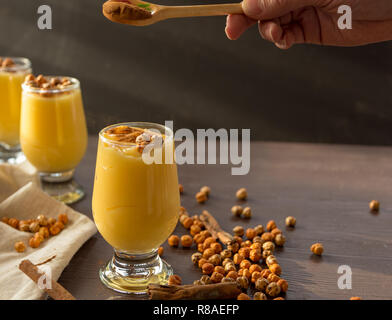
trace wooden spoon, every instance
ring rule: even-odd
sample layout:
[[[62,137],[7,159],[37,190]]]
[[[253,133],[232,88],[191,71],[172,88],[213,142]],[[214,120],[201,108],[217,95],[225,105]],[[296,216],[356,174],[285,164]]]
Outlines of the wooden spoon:
[[[103,13],[105,17],[114,22],[138,26],[144,26],[153,24],[160,21],[172,18],[194,17],[207,16],[216,16],[232,14],[242,14],[243,12],[241,3],[205,5],[183,6],[167,6],[159,5],[139,0],[109,0],[103,4]]]

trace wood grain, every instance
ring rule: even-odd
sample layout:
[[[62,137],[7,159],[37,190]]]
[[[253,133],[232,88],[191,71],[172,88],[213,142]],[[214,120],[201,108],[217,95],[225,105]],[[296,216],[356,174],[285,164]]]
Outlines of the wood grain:
[[[392,200],[391,196],[392,176],[392,148],[336,145],[252,142],[251,172],[246,176],[230,176],[230,166],[208,165],[188,165],[179,167],[180,181],[185,187],[182,203],[192,215],[207,210],[215,216],[223,229],[230,231],[236,224],[247,228],[274,219],[287,237],[286,246],[276,252],[283,269],[283,276],[289,283],[288,299],[347,299],[352,296],[360,296],[365,299],[392,299],[392,240],[391,236],[392,216]],[[112,250],[98,233],[82,247],[62,274],[59,282],[78,299],[129,299],[106,288],[98,280],[98,268],[111,257]],[[87,197],[73,207],[91,217],[91,195],[97,140],[90,137],[88,153],[77,171],[76,178],[87,188]],[[171,248],[164,243],[164,258],[175,267],[175,272],[181,276],[185,285],[202,276],[198,269],[192,265],[190,258],[194,248],[188,250]],[[246,204],[251,206],[253,217],[249,221],[231,217],[230,208],[236,203],[235,192],[240,187],[248,188],[249,198]],[[337,285],[338,275],[337,270],[340,265],[350,265],[353,272],[352,290],[340,290]],[[205,205],[197,204],[193,196],[204,184],[211,187],[211,197]],[[322,257],[314,257],[308,248],[315,242],[323,242],[326,251]],[[375,215],[368,211],[368,201],[378,199],[381,204],[381,211]],[[284,218],[289,215],[297,217],[296,229],[285,230]],[[175,233],[181,235],[186,233],[182,226],[177,226]]]

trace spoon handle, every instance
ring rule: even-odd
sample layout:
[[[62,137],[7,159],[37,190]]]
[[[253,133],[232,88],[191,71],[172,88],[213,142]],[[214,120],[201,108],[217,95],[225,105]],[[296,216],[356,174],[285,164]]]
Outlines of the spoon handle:
[[[166,6],[164,11],[166,18],[196,17],[207,16],[218,16],[232,14],[243,14],[242,3],[233,3],[231,4],[222,4],[204,5],[182,6]]]

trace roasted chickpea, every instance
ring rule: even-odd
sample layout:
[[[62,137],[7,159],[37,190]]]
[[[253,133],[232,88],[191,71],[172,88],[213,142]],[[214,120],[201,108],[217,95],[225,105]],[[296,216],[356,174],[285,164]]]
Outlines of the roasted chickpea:
[[[262,248],[262,244],[257,242],[255,243],[253,243],[250,247],[251,250],[261,250]]]
[[[247,269],[241,269],[238,271],[238,275],[241,276],[243,276],[247,278],[249,281],[251,278],[251,272]]]
[[[268,300],[266,295],[262,292],[255,292],[253,299],[256,300]]]
[[[61,214],[59,214],[58,217],[58,221],[62,223],[64,225],[66,225],[67,224],[69,220],[68,219],[68,215],[65,213]]]
[[[271,297],[275,297],[279,295],[281,291],[280,287],[279,286],[276,282],[272,282],[270,283],[269,283],[266,289],[266,293]]]
[[[216,254],[212,255],[212,256],[208,258],[208,262],[214,264],[212,265],[216,266],[220,265],[222,260],[221,261],[221,256],[219,254]],[[207,250],[209,250],[208,248]]]
[[[273,273],[270,273],[267,278],[267,281],[270,283],[274,282],[278,282],[280,279],[280,277]]]
[[[252,215],[252,211],[250,207],[246,207],[243,209],[242,216],[242,217],[246,219],[250,219]]]
[[[264,234],[264,229],[263,225],[257,225],[254,229],[256,233],[257,236],[260,236],[263,232]]]
[[[203,258],[208,259],[215,254],[215,252],[212,248],[208,248],[204,250],[203,254]]]
[[[277,228],[277,226],[274,220],[270,220],[267,224],[266,227],[267,231],[271,232],[273,229]]]
[[[233,215],[238,217],[241,216],[242,212],[243,212],[243,208],[241,206],[237,205],[236,205],[232,207],[231,210],[231,211]]]
[[[211,280],[213,283],[217,283],[221,282],[224,276],[222,273],[217,272],[213,272],[211,276]]]
[[[8,225],[16,229],[18,229],[19,225],[19,220],[14,218],[10,218],[9,220],[8,218]],[[36,232],[35,230],[34,232]]]
[[[47,219],[44,215],[40,215],[37,217],[37,221],[40,225],[41,226],[46,226],[48,223]]]
[[[177,235],[171,235],[168,239],[168,244],[173,247],[177,247],[179,245],[180,239]]]
[[[216,242],[216,239],[213,237],[207,237],[203,244],[203,248],[205,249],[210,248],[211,245]]]
[[[277,283],[280,287],[281,288],[281,292],[287,292],[288,288],[288,282],[286,280],[282,279],[280,279]]]
[[[282,272],[282,270],[280,266],[280,265],[275,263],[275,264],[270,265],[269,268],[271,272],[279,276]]]
[[[200,244],[200,243],[202,244],[205,240],[205,236],[200,233],[199,233],[195,235],[193,239],[193,240],[196,244]]]
[[[193,237],[194,236],[200,233],[201,231],[201,229],[199,225],[195,224],[193,224],[190,228],[190,233]]]
[[[257,272],[261,272],[262,270],[261,266],[257,264],[252,264],[249,268],[250,273],[256,272],[257,270]]]
[[[215,272],[221,273],[221,274],[225,275],[226,272],[225,271],[224,267],[220,266],[215,266],[214,271]]]
[[[212,244],[211,244],[210,248],[213,250],[214,250],[215,253],[219,254],[222,250],[222,245],[220,243],[216,242]]]
[[[237,265],[241,263],[245,258],[245,257],[238,253],[236,253],[233,258],[233,262]]]
[[[207,275],[203,275],[200,279],[200,281],[203,285],[210,284],[212,283],[211,278]]]
[[[273,255],[269,255],[266,259],[266,261],[265,261],[268,267],[269,266],[270,266],[274,264],[277,264],[278,262],[275,256]]]
[[[282,231],[278,228],[276,228],[272,230],[271,233],[274,237],[275,239],[278,234],[282,234]]]
[[[374,212],[378,212],[380,208],[380,205],[379,201],[375,200],[372,200],[369,204],[369,206],[370,210]]]
[[[261,239],[266,242],[268,241],[272,241],[274,240],[274,236],[269,232],[266,232],[261,235]]]
[[[266,289],[269,283],[265,278],[261,277],[257,279],[255,283],[255,289],[259,291],[265,292]]]
[[[261,272],[261,276],[264,278],[268,280],[268,277],[271,273],[272,272],[268,269],[263,269]]]
[[[272,241],[269,241],[265,242],[262,246],[263,250],[267,250],[274,251],[275,249],[275,245]]]
[[[269,256],[274,254],[273,253],[271,250],[270,250],[263,250],[262,254],[262,258],[265,259]]]
[[[234,263],[232,259],[230,258],[225,258],[222,263],[222,266],[225,267],[227,263],[228,264],[233,264]]]
[[[234,264],[233,264],[227,263],[229,264],[226,264],[224,268],[226,273],[229,273],[231,271],[237,271],[237,270]]]
[[[296,218],[292,216],[288,216],[287,218],[286,216],[285,223],[287,227],[293,227],[291,228],[295,227],[296,223]]]
[[[30,230],[30,224],[25,221],[20,221],[19,225],[19,229],[20,231],[29,232]]]
[[[247,196],[248,196],[247,194],[247,190],[244,188],[240,188],[236,193],[236,195],[237,199],[242,200],[246,200]]]
[[[208,260],[204,258],[201,258],[198,263],[199,268],[202,268],[203,265],[208,262]]]
[[[60,228],[58,229],[63,230],[65,227],[63,223],[59,221],[57,221],[54,225],[54,226]]]
[[[233,253],[239,252],[238,251],[240,247],[240,246],[237,242],[233,242],[233,240],[231,243],[227,244],[227,250],[229,250]]]
[[[14,244],[14,248],[17,252],[21,253],[25,251],[26,250],[26,246],[25,245],[22,241],[19,241]]]
[[[206,194],[202,192],[198,192],[195,196],[197,202],[201,204],[206,202],[208,198]]]
[[[238,275],[238,273],[236,271],[232,270],[228,272],[226,276],[227,278],[231,278],[235,280],[237,279]]]
[[[261,251],[257,249],[253,249],[252,251],[251,249],[249,256],[250,260],[254,261],[252,262],[257,262],[261,260],[262,256]]]
[[[184,190],[184,188],[182,184],[179,184],[179,193],[182,194],[183,194]]]
[[[189,217],[186,217],[183,221],[183,223],[182,223],[184,227],[184,228],[189,229],[190,229],[194,222],[193,218]]]
[[[60,227],[56,225],[58,223],[53,224],[55,225],[50,226],[49,231],[52,236],[54,236],[60,233],[61,231]]]
[[[245,290],[248,289],[249,285],[249,281],[247,277],[243,276],[240,276],[236,278],[236,280],[237,284],[241,287],[240,288]]]
[[[237,300],[251,300],[249,296],[248,295],[244,293],[240,293],[237,297]]]
[[[40,239],[36,237],[33,237],[29,239],[29,246],[32,248],[37,248],[39,247],[41,243]]]
[[[249,227],[246,231],[246,237],[250,240],[252,240],[256,235],[256,233],[254,229],[250,228]]]
[[[286,241],[286,237],[282,234],[278,234],[276,235],[274,240],[276,245],[278,246],[282,246],[284,245]]]
[[[209,275],[213,273],[214,269],[215,266],[212,264],[208,262],[202,265],[202,273],[205,274]]]
[[[242,262],[241,260],[240,267],[240,268],[245,269],[249,269],[251,266],[251,264],[249,260],[243,260]]]
[[[232,256],[232,252],[230,250],[226,249],[222,250],[220,254],[222,255],[220,256],[224,259],[227,258],[231,258]]]
[[[46,227],[40,227],[39,231],[38,231],[41,236],[45,239],[49,238],[50,234],[48,228]]]
[[[262,245],[265,241],[263,240],[262,239],[260,236],[255,236],[252,241],[254,242],[252,243],[258,243]]]
[[[198,252],[197,252],[193,254],[192,253],[191,259],[194,265],[198,265],[198,264],[202,257],[202,254]]]
[[[248,247],[242,247],[244,248],[240,248],[238,252],[241,255],[245,258],[249,258],[250,253],[251,249]]]
[[[320,243],[316,243],[312,245],[310,249],[312,253],[315,253],[313,254],[317,255],[321,256],[323,254],[324,250],[323,245]]]
[[[181,238],[181,244],[184,248],[188,248],[192,246],[192,244],[193,240],[191,236],[187,235],[183,235]]]
[[[261,272],[256,271],[252,273],[251,278],[251,282],[254,283],[258,280],[257,279],[261,278],[262,276],[261,277]]]
[[[201,193],[203,193],[208,197],[209,197],[211,190],[211,188],[207,186],[203,186],[200,190]]]

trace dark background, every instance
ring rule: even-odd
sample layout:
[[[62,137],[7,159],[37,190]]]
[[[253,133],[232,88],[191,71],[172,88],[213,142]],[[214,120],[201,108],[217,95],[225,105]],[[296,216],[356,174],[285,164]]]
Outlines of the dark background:
[[[101,15],[101,4],[105,1],[85,0],[0,0],[0,56],[26,56],[32,60],[35,73],[68,75],[81,79],[90,134],[109,124],[125,121],[144,121],[161,122],[174,119],[175,128],[252,128],[252,139],[264,140],[370,144],[392,144],[392,42],[353,48],[338,48],[303,45],[283,52],[261,39],[255,26],[238,41],[229,41],[224,35],[225,17],[172,20],[147,27],[130,27],[111,23]],[[49,4],[53,10],[53,30],[40,31],[37,26],[37,7],[43,4]],[[161,4],[200,4],[204,1],[159,0]]]

